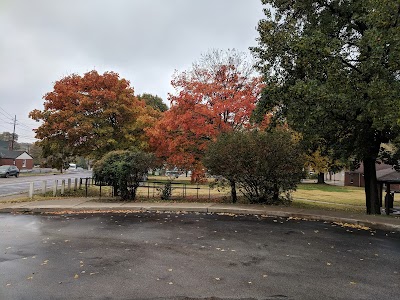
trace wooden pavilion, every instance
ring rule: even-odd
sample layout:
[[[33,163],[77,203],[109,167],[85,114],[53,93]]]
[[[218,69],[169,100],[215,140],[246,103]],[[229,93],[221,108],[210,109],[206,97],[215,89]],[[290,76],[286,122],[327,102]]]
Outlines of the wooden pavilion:
[[[393,203],[394,205],[394,194],[400,192],[400,172],[393,169],[389,169],[382,173],[377,176],[379,188],[380,206],[384,204],[385,212],[388,216],[392,212],[396,213],[399,211],[400,213],[400,208],[394,208]],[[384,192],[385,194],[384,198],[383,196]]]

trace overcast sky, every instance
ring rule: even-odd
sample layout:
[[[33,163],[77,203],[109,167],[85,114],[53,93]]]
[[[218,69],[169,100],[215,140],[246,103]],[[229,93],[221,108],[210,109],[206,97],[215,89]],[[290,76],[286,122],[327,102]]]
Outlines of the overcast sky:
[[[248,47],[257,45],[255,40],[258,35],[256,28],[258,21],[263,17],[261,0],[56,0],[0,0],[0,132],[13,130],[12,118],[17,115],[16,133],[20,136],[19,141],[34,142],[32,130],[38,124],[28,118],[28,113],[35,108],[43,109],[43,95],[52,90],[54,82],[71,73],[82,74],[94,69],[101,73],[108,71],[114,71],[130,81],[137,95],[145,92],[158,95],[167,103],[167,94],[173,92],[170,83],[174,70],[183,71],[188,69],[202,54],[213,48],[222,49],[237,49],[248,53]]]

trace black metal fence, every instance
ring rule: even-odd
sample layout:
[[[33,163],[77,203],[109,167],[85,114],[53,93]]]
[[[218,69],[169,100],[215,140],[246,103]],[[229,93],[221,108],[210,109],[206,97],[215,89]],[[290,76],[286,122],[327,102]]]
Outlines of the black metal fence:
[[[211,199],[211,187],[206,185],[192,184],[177,182],[170,182],[171,186],[171,198],[185,198],[190,197],[198,199],[200,198],[206,198]],[[137,195],[142,197],[153,198],[159,197],[162,189],[167,182],[163,181],[141,181],[138,190]],[[95,181],[93,177],[88,177],[84,178],[80,178],[80,186],[85,188],[85,196],[88,196],[90,186],[99,186],[99,197],[102,197],[102,188],[107,187],[111,188],[111,197],[116,197],[114,187],[109,185],[102,182]]]

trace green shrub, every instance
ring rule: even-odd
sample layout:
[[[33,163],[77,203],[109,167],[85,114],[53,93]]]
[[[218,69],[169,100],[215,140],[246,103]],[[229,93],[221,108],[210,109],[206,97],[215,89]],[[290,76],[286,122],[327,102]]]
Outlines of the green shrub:
[[[155,160],[153,155],[139,150],[135,150],[131,151],[113,151],[108,153],[99,161],[94,165],[93,172],[93,176],[96,182],[100,182],[104,185],[113,186],[116,194],[120,196],[123,200],[135,200],[137,189],[147,174],[148,169],[152,167]]]
[[[257,131],[247,132],[234,132],[221,135],[216,142],[211,143],[203,161],[210,174],[222,176],[228,180],[232,191],[232,200],[236,197],[236,187],[247,198],[250,203],[262,203],[269,204],[286,203],[290,202],[290,191],[295,190],[296,186],[304,175],[303,169],[304,161],[304,156],[300,146],[288,131],[280,130],[274,130],[270,132],[261,132]]]
[[[161,200],[169,200],[171,198],[172,194],[172,185],[171,181],[167,181],[164,185],[156,189],[160,192],[160,196]]]

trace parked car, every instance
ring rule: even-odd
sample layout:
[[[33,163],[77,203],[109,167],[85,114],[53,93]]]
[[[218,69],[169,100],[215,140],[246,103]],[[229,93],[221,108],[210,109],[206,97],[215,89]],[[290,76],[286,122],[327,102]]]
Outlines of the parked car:
[[[1,166],[0,167],[0,177],[7,177],[5,178],[12,176],[18,177],[20,172],[20,171],[16,166],[12,165],[3,165]]]

